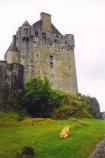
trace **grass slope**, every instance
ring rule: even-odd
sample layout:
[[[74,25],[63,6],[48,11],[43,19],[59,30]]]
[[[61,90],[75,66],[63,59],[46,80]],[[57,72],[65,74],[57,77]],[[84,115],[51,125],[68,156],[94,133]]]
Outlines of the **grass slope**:
[[[13,114],[9,113],[5,114],[6,113],[0,113],[0,158],[14,158],[17,151],[18,151],[24,146],[32,146],[34,149],[36,153],[36,158],[88,158],[88,157],[94,148],[96,143],[97,143],[105,137],[105,121],[103,120],[89,119],[74,119],[74,118],[67,120],[60,120],[42,119],[26,119],[20,122],[17,121],[18,117],[18,115]],[[62,129],[65,125],[70,125],[70,135],[67,139],[63,140],[59,139],[59,134]],[[34,125],[31,124],[32,120],[33,120],[34,124]]]

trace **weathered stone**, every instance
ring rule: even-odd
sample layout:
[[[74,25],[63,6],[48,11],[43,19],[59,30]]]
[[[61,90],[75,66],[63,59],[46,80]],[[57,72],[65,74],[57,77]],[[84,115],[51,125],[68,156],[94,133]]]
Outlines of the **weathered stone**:
[[[89,158],[105,158],[105,140],[103,140],[98,144],[97,144],[95,149]]]
[[[100,106],[96,98],[90,98],[90,100],[89,98],[90,102],[91,108],[90,106],[91,110],[91,113],[95,116],[97,117],[95,118],[102,118],[102,114],[100,112]]]
[[[2,69],[5,69],[6,73],[2,71],[2,75],[7,76],[5,80],[8,82],[8,85],[12,90],[14,86],[16,90],[19,86],[19,88],[28,81],[32,78],[36,76],[47,77],[50,81],[53,87],[53,88],[64,91],[68,92],[77,93],[77,81],[75,64],[74,47],[75,47],[74,40],[74,36],[71,34],[67,34],[63,36],[55,27],[51,22],[51,15],[46,13],[41,13],[41,19],[32,25],[29,24],[26,20],[23,25],[20,27],[16,33],[10,46],[6,53],[4,58],[6,67],[2,65]],[[23,77],[22,79],[22,74],[23,70],[21,68],[23,64],[24,70]],[[11,68],[11,70],[7,67],[13,67],[13,71]],[[21,86],[20,85],[19,81],[20,83],[21,81]],[[14,73],[16,74],[14,77]],[[17,83],[18,81],[18,85],[17,87]],[[24,81],[21,80],[24,79]],[[11,84],[12,81],[12,86]]]
[[[24,70],[23,65],[19,64],[14,64],[16,63],[10,64],[8,64],[8,63],[4,61],[0,61],[0,99],[5,99],[13,95],[14,91],[18,89],[23,89],[23,76]]]

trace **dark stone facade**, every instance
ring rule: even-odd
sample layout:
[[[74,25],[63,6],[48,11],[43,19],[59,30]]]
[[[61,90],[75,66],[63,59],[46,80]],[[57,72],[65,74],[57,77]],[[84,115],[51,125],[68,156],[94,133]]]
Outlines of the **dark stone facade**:
[[[24,69],[23,65],[14,63],[12,64],[8,64],[8,63],[4,61],[0,61],[0,99],[5,99],[12,96],[15,90],[19,89],[23,89],[23,77]]]
[[[90,98],[90,105],[92,105],[90,108],[90,113],[91,111],[92,115],[99,119],[100,118],[102,118],[102,114],[100,112],[100,106],[96,98]]]

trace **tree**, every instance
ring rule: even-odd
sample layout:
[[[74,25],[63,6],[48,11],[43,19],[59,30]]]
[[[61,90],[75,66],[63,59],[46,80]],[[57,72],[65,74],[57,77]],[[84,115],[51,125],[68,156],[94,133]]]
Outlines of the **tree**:
[[[27,83],[22,96],[21,97],[20,101],[23,108],[24,109],[31,115],[33,116],[40,117],[49,117],[53,111],[53,109],[59,105],[59,101],[58,97],[59,97],[56,91],[52,89],[50,84],[47,78],[46,78],[42,80],[42,79],[38,77],[33,79],[32,79]]]

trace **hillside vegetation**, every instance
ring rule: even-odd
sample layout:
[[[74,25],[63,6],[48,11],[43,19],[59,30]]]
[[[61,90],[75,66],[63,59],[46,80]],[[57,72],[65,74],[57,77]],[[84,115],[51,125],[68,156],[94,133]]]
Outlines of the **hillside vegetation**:
[[[1,110],[8,111],[14,111],[19,113],[23,115],[22,116],[26,114],[32,117],[41,117],[48,118],[46,117],[55,118],[60,118],[79,117],[95,117],[99,118],[100,116],[100,112],[99,105],[96,99],[91,97],[79,94],[66,93],[64,92],[53,90],[47,78],[43,79],[42,79],[38,77],[38,78],[31,79],[26,85],[27,86],[23,89],[25,90],[17,90],[12,97],[6,100],[2,100],[0,103],[0,106]]]

